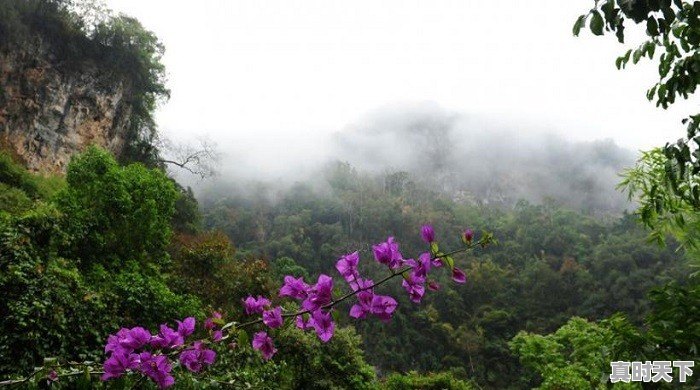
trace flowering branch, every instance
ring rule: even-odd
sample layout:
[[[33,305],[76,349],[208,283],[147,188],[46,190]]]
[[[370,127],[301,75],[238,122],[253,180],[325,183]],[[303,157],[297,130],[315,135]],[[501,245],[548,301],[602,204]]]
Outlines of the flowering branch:
[[[407,267],[397,272],[392,269],[392,273],[375,283],[361,288],[356,289],[334,300],[327,304],[319,307],[324,310],[328,310],[340,303],[364,291],[370,290],[390,280],[399,275],[403,275],[407,272],[411,271],[414,267]],[[264,322],[261,316],[260,318],[239,324],[235,320],[225,324],[221,329],[227,329],[233,327],[234,330],[239,329]],[[437,255],[431,258],[431,261],[447,257],[470,250],[476,247],[476,244],[469,243],[467,247],[442,254]],[[292,313],[286,313],[282,314],[283,318],[295,317],[306,314],[310,314],[313,310],[308,309]],[[223,336],[224,340],[227,336]]]

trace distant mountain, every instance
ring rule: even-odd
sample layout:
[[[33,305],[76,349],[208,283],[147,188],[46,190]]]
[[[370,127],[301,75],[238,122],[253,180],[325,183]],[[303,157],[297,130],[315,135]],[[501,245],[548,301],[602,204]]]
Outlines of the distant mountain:
[[[619,211],[631,207],[626,197],[615,188],[620,179],[619,174],[634,163],[635,155],[632,151],[619,147],[610,139],[591,142],[570,142],[558,136],[537,133],[537,129],[522,129],[495,126],[486,118],[473,118],[466,115],[450,113],[431,105],[421,105],[379,111],[339,133],[334,138],[334,153],[341,161],[346,161],[360,169],[378,173],[403,170],[424,183],[453,193],[456,198],[479,203],[509,205],[521,199],[539,202],[549,197],[569,207],[590,211]]]

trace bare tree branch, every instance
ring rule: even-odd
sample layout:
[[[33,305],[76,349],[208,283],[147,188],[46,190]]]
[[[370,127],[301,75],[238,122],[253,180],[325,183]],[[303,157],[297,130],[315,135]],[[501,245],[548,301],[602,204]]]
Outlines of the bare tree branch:
[[[157,161],[166,164],[173,165],[203,179],[213,176],[217,173],[215,169],[219,159],[219,154],[214,143],[205,139],[200,139],[199,143],[196,147],[189,144],[175,144],[167,139],[162,141],[159,147],[165,156]]]

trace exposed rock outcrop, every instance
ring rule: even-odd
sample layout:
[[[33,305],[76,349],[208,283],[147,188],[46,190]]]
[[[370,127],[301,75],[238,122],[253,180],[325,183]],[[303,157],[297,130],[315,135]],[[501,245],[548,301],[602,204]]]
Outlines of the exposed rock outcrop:
[[[0,52],[0,147],[7,149],[17,157],[32,171],[51,173],[64,172],[71,156],[90,145],[99,145],[119,156],[124,147],[128,129],[131,107],[128,101],[130,94],[129,84],[123,80],[105,73],[93,63],[72,64],[68,66],[57,61],[45,45],[39,43],[28,49]]]

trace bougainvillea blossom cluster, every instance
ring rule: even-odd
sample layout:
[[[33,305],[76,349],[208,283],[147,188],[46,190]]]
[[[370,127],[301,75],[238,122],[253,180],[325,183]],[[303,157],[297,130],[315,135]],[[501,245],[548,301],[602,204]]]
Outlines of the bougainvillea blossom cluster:
[[[451,255],[471,249],[474,236],[472,229],[467,229],[462,233],[461,238],[466,247],[446,254],[439,250],[435,232],[431,225],[423,225],[419,235],[430,247],[429,251],[420,254],[416,259],[404,257],[394,236],[371,247],[375,261],[387,267],[390,274],[377,282],[362,276],[359,270],[360,254],[356,251],[340,257],[335,264],[336,269],[351,291],[343,295],[334,294],[334,278],[324,274],[319,275],[315,284],[308,283],[302,278],[286,275],[277,297],[297,300],[300,310],[287,313],[282,305],[272,303],[279,301],[262,296],[249,296],[241,301],[246,315],[259,317],[244,323],[231,322],[225,323],[220,312],[214,312],[202,325],[208,337],[187,341],[195,332],[196,321],[192,316],[177,322],[176,329],[163,323],[155,335],[142,327],[124,328],[109,336],[104,349],[109,358],[105,361],[103,380],[118,378],[129,372],[138,373],[154,381],[160,389],[174,385],[173,368],[179,366],[197,374],[216,361],[216,353],[207,345],[221,341],[234,331],[243,332],[242,328],[261,324],[266,328],[257,330],[251,341],[253,349],[259,351],[265,360],[271,359],[278,351],[275,347],[273,336],[277,329],[283,327],[287,318],[293,318],[295,326],[303,330],[313,330],[322,342],[327,342],[333,337],[336,326],[333,315],[336,305],[350,298],[355,299],[349,310],[349,317],[356,319],[365,319],[372,316],[384,321],[390,321],[399,303],[392,296],[377,294],[377,287],[395,277],[402,277],[402,285],[412,303],[420,303],[428,290],[437,291],[441,286],[429,276],[437,268],[449,268],[453,280],[458,283],[466,283],[466,274],[455,265]],[[483,246],[489,241],[482,238],[479,243]]]
[[[194,333],[196,323],[194,317],[189,317],[177,322],[177,328],[173,329],[166,324],[161,325],[157,334],[152,334],[143,327],[122,328],[115,334],[109,336],[104,349],[108,357],[103,365],[104,373],[100,379],[107,380],[121,377],[128,372],[136,372],[152,380],[160,388],[167,388],[175,383],[174,378],[171,374],[175,357],[180,365],[193,372],[199,372],[205,367],[213,364],[216,358],[216,353],[211,349],[207,348],[207,343],[221,340],[221,331],[216,329],[214,318],[206,319],[205,328],[210,332],[211,340],[196,340],[189,347],[185,347],[188,337]],[[213,317],[221,317],[219,313],[215,313]]]

